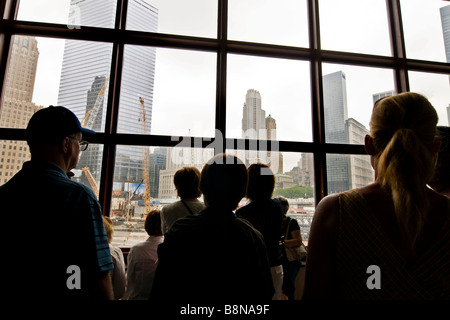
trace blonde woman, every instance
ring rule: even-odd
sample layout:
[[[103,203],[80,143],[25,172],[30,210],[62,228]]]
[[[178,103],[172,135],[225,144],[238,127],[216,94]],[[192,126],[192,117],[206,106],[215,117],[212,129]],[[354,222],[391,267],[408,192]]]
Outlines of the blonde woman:
[[[384,98],[375,104],[370,123],[370,134],[365,137],[365,146],[375,171],[375,182],[365,187],[327,196],[317,206],[308,244],[304,298],[309,299],[335,298],[340,299],[450,299],[450,199],[426,187],[434,173],[434,158],[439,150],[440,142],[436,135],[437,113],[425,97],[416,93],[403,93],[390,97]]]

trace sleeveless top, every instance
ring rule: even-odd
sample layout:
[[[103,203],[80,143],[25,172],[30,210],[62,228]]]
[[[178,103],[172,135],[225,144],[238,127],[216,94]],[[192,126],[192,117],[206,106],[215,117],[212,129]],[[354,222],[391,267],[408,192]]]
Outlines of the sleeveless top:
[[[446,220],[430,247],[413,261],[408,262],[392,243],[379,222],[374,211],[357,188],[340,194],[339,199],[340,215],[338,239],[336,244],[337,292],[337,297],[343,299],[450,299],[450,198],[448,202],[448,212]]]

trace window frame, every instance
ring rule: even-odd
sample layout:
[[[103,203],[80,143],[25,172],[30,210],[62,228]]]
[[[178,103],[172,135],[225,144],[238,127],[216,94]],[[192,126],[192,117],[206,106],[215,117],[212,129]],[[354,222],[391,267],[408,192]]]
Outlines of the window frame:
[[[322,50],[320,43],[320,27],[319,0],[307,0],[309,48],[295,47],[230,40],[227,39],[228,21],[228,0],[218,0],[217,25],[217,39],[126,30],[127,6],[129,0],[117,0],[117,8],[114,28],[82,27],[78,29],[69,29],[66,25],[40,22],[16,21],[20,0],[6,0],[0,4],[0,11],[2,18],[0,24],[0,87],[3,88],[7,67],[7,61],[13,35],[25,35],[112,43],[113,47],[109,91],[108,96],[105,131],[97,133],[89,142],[103,144],[102,167],[100,182],[99,199],[104,215],[110,215],[116,151],[116,145],[124,145],[173,147],[179,142],[166,135],[148,135],[117,133],[121,80],[124,50],[125,45],[140,45],[164,48],[197,50],[217,53],[216,82],[215,129],[222,133],[213,138],[222,140],[218,145],[249,149],[255,146],[247,139],[226,138],[226,109],[227,57],[227,53],[308,61],[310,66],[312,142],[290,141],[277,141],[277,146],[281,152],[308,152],[314,154],[314,192],[316,205],[327,193],[326,155],[331,153],[348,154],[366,154],[363,145],[340,144],[326,143],[325,138],[325,129],[322,75],[322,63],[334,63],[370,67],[379,67],[393,69],[395,89],[398,93],[409,91],[408,71],[418,71],[450,75],[450,63],[407,59],[405,52],[405,42],[402,24],[400,0],[386,0],[386,6],[392,55],[385,56]],[[25,129],[0,128],[0,140],[25,140]],[[203,148],[211,143],[210,137],[193,137],[202,140]],[[272,141],[266,141],[269,149]],[[216,153],[224,150],[215,150]]]

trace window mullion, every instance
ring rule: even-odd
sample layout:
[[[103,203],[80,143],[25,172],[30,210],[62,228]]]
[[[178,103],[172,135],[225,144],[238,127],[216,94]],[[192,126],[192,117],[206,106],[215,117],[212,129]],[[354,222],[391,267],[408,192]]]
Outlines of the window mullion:
[[[400,0],[386,0],[386,4],[388,17],[391,44],[392,54],[394,58],[398,59],[398,63],[395,69],[394,76],[396,87],[398,93],[403,92],[409,91],[409,84],[407,67],[406,56],[405,41],[404,37],[402,21],[400,4]]]
[[[311,113],[312,117],[313,142],[316,146],[320,146],[325,143],[325,128],[323,99],[321,47],[320,40],[319,5],[318,0],[309,0],[308,5],[309,33],[310,47],[313,53],[311,57],[310,79],[311,83],[311,103],[312,109]],[[322,148],[315,148],[314,157],[315,202],[318,203],[326,194],[327,186],[326,163],[326,155]]]
[[[121,37],[117,36],[117,40],[113,43],[113,47],[110,72],[109,88],[105,124],[105,132],[106,138],[103,147],[102,168],[99,194],[99,198],[102,206],[103,214],[109,216],[111,205],[115,163],[116,149],[117,143],[114,138],[117,131],[119,108],[120,94],[124,49],[124,44]],[[127,10],[128,0],[118,0],[117,3],[115,27],[115,32],[119,33],[125,29],[126,23]]]

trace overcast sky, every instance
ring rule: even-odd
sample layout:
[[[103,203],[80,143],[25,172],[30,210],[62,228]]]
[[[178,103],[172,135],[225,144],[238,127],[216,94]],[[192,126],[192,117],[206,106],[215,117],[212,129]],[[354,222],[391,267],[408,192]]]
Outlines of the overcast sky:
[[[229,137],[240,138],[243,102],[248,89],[257,89],[262,97],[262,108],[277,121],[277,136],[279,140],[312,141],[309,62],[266,58],[250,58],[246,56],[230,55],[228,59],[227,92],[227,132]],[[215,53],[192,52],[183,50],[157,49],[152,120],[152,134],[207,136],[214,136],[214,126],[216,71],[216,57]],[[390,52],[385,0],[320,0],[321,46],[325,49],[383,55],[389,56]],[[306,11],[306,0],[229,0],[229,39],[269,43],[293,46],[308,46],[308,33]],[[435,0],[401,0],[406,43],[407,55],[411,58],[446,62],[439,8],[449,3]],[[216,34],[217,1],[209,0],[146,0],[159,9],[158,32],[171,33],[214,38]],[[394,89],[392,70],[323,64],[323,74],[342,70],[346,75],[347,84],[348,114],[368,127],[373,93]],[[36,104],[46,106],[57,103],[59,83],[64,45],[64,40],[38,38],[38,46],[40,53],[33,100]],[[448,125],[446,109],[450,102],[449,79],[447,75],[433,75],[421,73],[410,73],[410,90],[420,92],[427,96],[437,109],[441,125]],[[52,22],[66,24],[70,0],[22,0],[18,19]],[[292,167],[299,158],[299,153],[290,156],[287,166]]]

